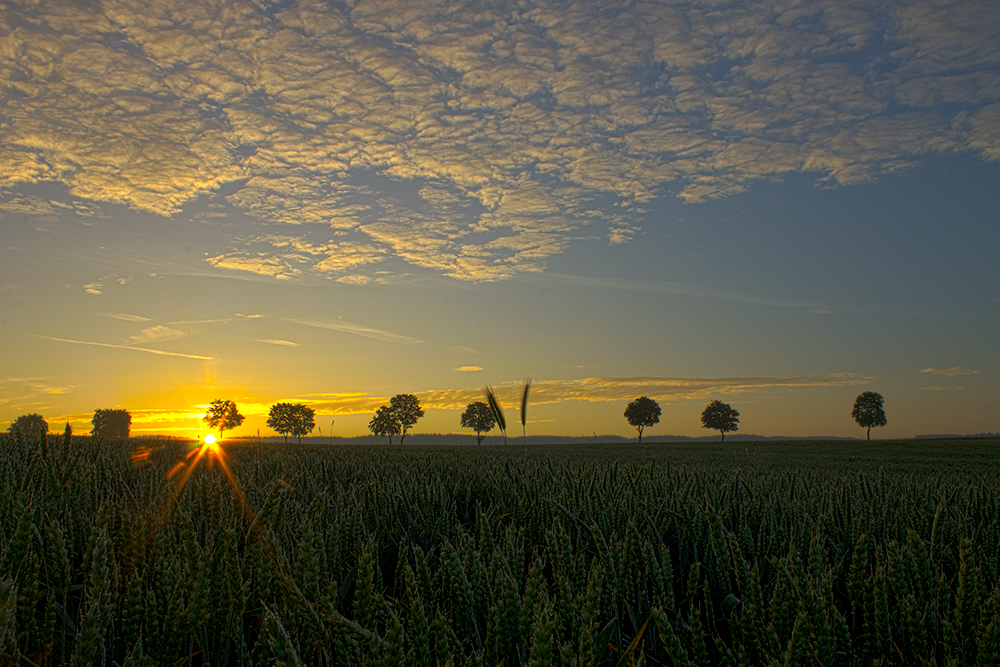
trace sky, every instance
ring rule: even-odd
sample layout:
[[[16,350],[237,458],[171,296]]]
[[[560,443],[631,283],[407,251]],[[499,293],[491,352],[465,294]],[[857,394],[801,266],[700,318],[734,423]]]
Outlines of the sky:
[[[265,422],[273,402],[305,403],[315,409],[319,435],[361,436],[376,408],[398,393],[416,394],[427,412],[411,433],[461,433],[460,414],[488,383],[497,387],[515,434],[520,383],[533,377],[526,430],[531,435],[636,435],[622,415],[628,402],[645,394],[661,403],[662,419],[643,435],[709,435],[698,419],[707,402],[720,399],[739,411],[741,434],[864,437],[849,412],[863,390],[882,393],[888,423],[874,437],[1000,431],[1000,225],[1000,5],[990,0],[707,2],[520,1],[6,0],[0,14],[0,427],[29,412],[88,433],[94,409],[128,408],[134,434],[203,435],[205,406],[216,398],[234,400],[247,419],[232,435],[272,435]]]

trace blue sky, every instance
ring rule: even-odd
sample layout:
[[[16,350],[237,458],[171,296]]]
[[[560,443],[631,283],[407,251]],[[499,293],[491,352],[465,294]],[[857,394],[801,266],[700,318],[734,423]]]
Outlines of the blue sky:
[[[535,378],[529,430],[537,434],[632,433],[622,415],[626,402],[644,393],[662,402],[663,418],[645,434],[704,434],[697,417],[710,399],[731,402],[742,414],[740,431],[772,435],[860,435],[848,414],[855,395],[870,389],[886,396],[887,437],[1000,430],[996,338],[1000,301],[996,255],[1000,138],[1000,8],[989,2],[559,3],[350,2],[6,3],[0,10],[0,342],[8,353],[0,378],[0,423],[30,411],[87,431],[94,408],[130,408],[136,433],[201,433],[198,416],[214,398],[231,398],[244,407],[246,433],[263,432],[270,403],[300,401],[315,407],[325,432],[360,435],[376,407],[398,392],[416,393],[428,409],[418,432],[459,432],[459,414],[487,382],[498,386],[511,405],[522,377]]]

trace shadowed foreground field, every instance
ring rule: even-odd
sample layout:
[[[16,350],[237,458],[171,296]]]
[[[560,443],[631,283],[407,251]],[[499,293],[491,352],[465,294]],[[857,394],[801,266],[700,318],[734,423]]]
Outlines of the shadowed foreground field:
[[[190,458],[188,446],[135,440],[106,443],[50,437],[43,443],[5,436],[0,438],[0,664],[239,665],[750,665],[1000,665],[1000,505],[1000,442],[993,440],[877,442],[686,443],[558,447],[502,448],[231,446],[226,461],[207,449]]]

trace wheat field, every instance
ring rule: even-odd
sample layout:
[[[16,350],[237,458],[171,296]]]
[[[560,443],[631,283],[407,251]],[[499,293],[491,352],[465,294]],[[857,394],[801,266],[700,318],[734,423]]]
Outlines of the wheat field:
[[[819,443],[539,447],[508,455],[501,448],[329,447],[310,445],[231,445],[225,459],[188,457],[191,444],[135,440],[102,443],[62,436],[38,440],[0,435],[0,663],[7,665],[391,665],[425,666],[754,665],[1000,665],[1000,505],[997,442],[872,444]]]

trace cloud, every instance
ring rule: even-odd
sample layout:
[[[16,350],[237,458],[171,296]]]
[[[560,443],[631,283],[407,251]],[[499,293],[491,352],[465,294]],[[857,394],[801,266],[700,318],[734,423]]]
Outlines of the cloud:
[[[285,280],[296,278],[307,272],[313,272],[321,274],[338,273],[381,260],[386,251],[371,244],[347,241],[337,242],[313,243],[303,238],[284,235],[266,235],[239,242],[246,247],[266,249],[257,251],[239,250],[209,258],[205,260],[216,267],[250,272]],[[341,282],[350,282],[349,278]]]
[[[0,211],[15,213],[45,216],[53,216],[60,211],[55,202],[47,201],[35,196],[14,196],[0,202]]]
[[[383,341],[408,345],[419,344],[423,341],[408,336],[396,334],[391,332],[348,322],[341,320],[315,319],[305,319],[289,318],[288,321],[302,325],[347,333]]]
[[[454,370],[460,372],[473,372],[482,371],[484,367],[476,366],[462,366],[454,369]]]
[[[560,284],[566,284],[593,289],[607,289],[682,295],[703,298],[741,301],[750,304],[779,307],[808,308],[813,314],[827,314],[834,311],[828,308],[816,308],[814,305],[802,302],[754,295],[733,291],[715,289],[680,282],[598,277],[548,272],[538,280]]]
[[[216,323],[228,323],[232,322],[264,318],[264,315],[258,314],[243,315],[238,312],[229,317],[204,319],[198,320],[179,320],[170,323],[176,325],[207,324]]]
[[[575,380],[534,381],[531,390],[531,404],[558,403],[564,401],[607,402],[629,401],[641,395],[665,401],[700,399],[719,394],[738,394],[776,388],[836,387],[867,384],[871,379],[852,373],[840,373],[831,375],[792,377],[691,378],[634,377],[628,378],[587,378]],[[425,407],[441,409],[457,409],[482,398],[480,389],[435,390],[416,393]],[[503,403],[514,406],[519,400],[520,385],[512,384],[496,388]]]
[[[130,345],[138,345],[161,342],[179,339],[184,336],[184,332],[180,330],[160,325],[156,325],[146,328],[134,335],[129,337],[127,341]]]
[[[122,276],[115,274],[110,274],[88,284],[83,285],[83,289],[89,294],[99,295],[105,293],[106,285],[110,280],[122,286],[128,284],[133,280],[133,276]]]
[[[337,278],[336,282],[353,285],[362,285],[367,284],[372,280],[367,276],[356,274],[351,274]]]
[[[967,375],[977,374],[981,371],[977,369],[971,369],[959,366],[955,366],[948,368],[933,368],[933,367],[922,369],[921,373],[945,376],[946,377],[953,377]]]
[[[173,0],[156,3],[115,0],[98,5],[9,3],[0,19],[0,78],[5,102],[0,149],[0,188],[13,191],[0,207],[34,216],[53,215],[63,204],[17,191],[25,185],[55,181],[69,189],[75,211],[94,202],[112,202],[166,217],[228,183],[229,222],[250,215],[267,231],[206,260],[214,268],[290,281],[321,274],[347,283],[357,267],[380,262],[399,273],[399,262],[465,281],[491,281],[544,270],[547,258],[564,251],[586,227],[599,226],[611,245],[628,242],[645,225],[641,204],[670,191],[688,203],[729,196],[762,181],[807,172],[828,186],[863,183],[913,167],[924,155],[973,153],[987,160],[1000,159],[1000,62],[993,33],[1000,19],[995,1],[971,0],[948,4],[925,0],[887,6],[850,0],[771,5],[725,1],[679,5],[641,0],[609,10],[604,0],[488,4],[386,0],[343,4],[293,0],[278,5],[225,3],[223,7]],[[99,295],[104,284],[96,280],[84,288]]]
[[[88,341],[83,341],[46,336],[38,334],[31,334],[36,337],[47,340],[84,345],[130,350],[144,352],[157,355],[177,357],[201,360],[213,360],[213,357],[170,352],[122,344],[112,344]]]
[[[42,396],[63,395],[72,392],[75,387],[71,385],[52,384],[48,377],[0,377],[0,404],[12,409],[17,409],[27,399]]]
[[[349,392],[310,394],[294,399],[311,407],[320,415],[349,415],[374,413],[379,407],[388,403],[390,399],[386,397],[374,397],[365,393]]]
[[[928,391],[960,391],[964,390],[964,386],[927,386],[922,388],[923,390]]]
[[[259,339],[259,343],[260,342],[266,343],[274,345],[290,347],[298,347],[301,346],[297,343],[292,342],[278,339]]]
[[[137,315],[122,313],[101,313],[103,316],[123,321],[132,322],[147,322],[152,320],[149,318]]]

